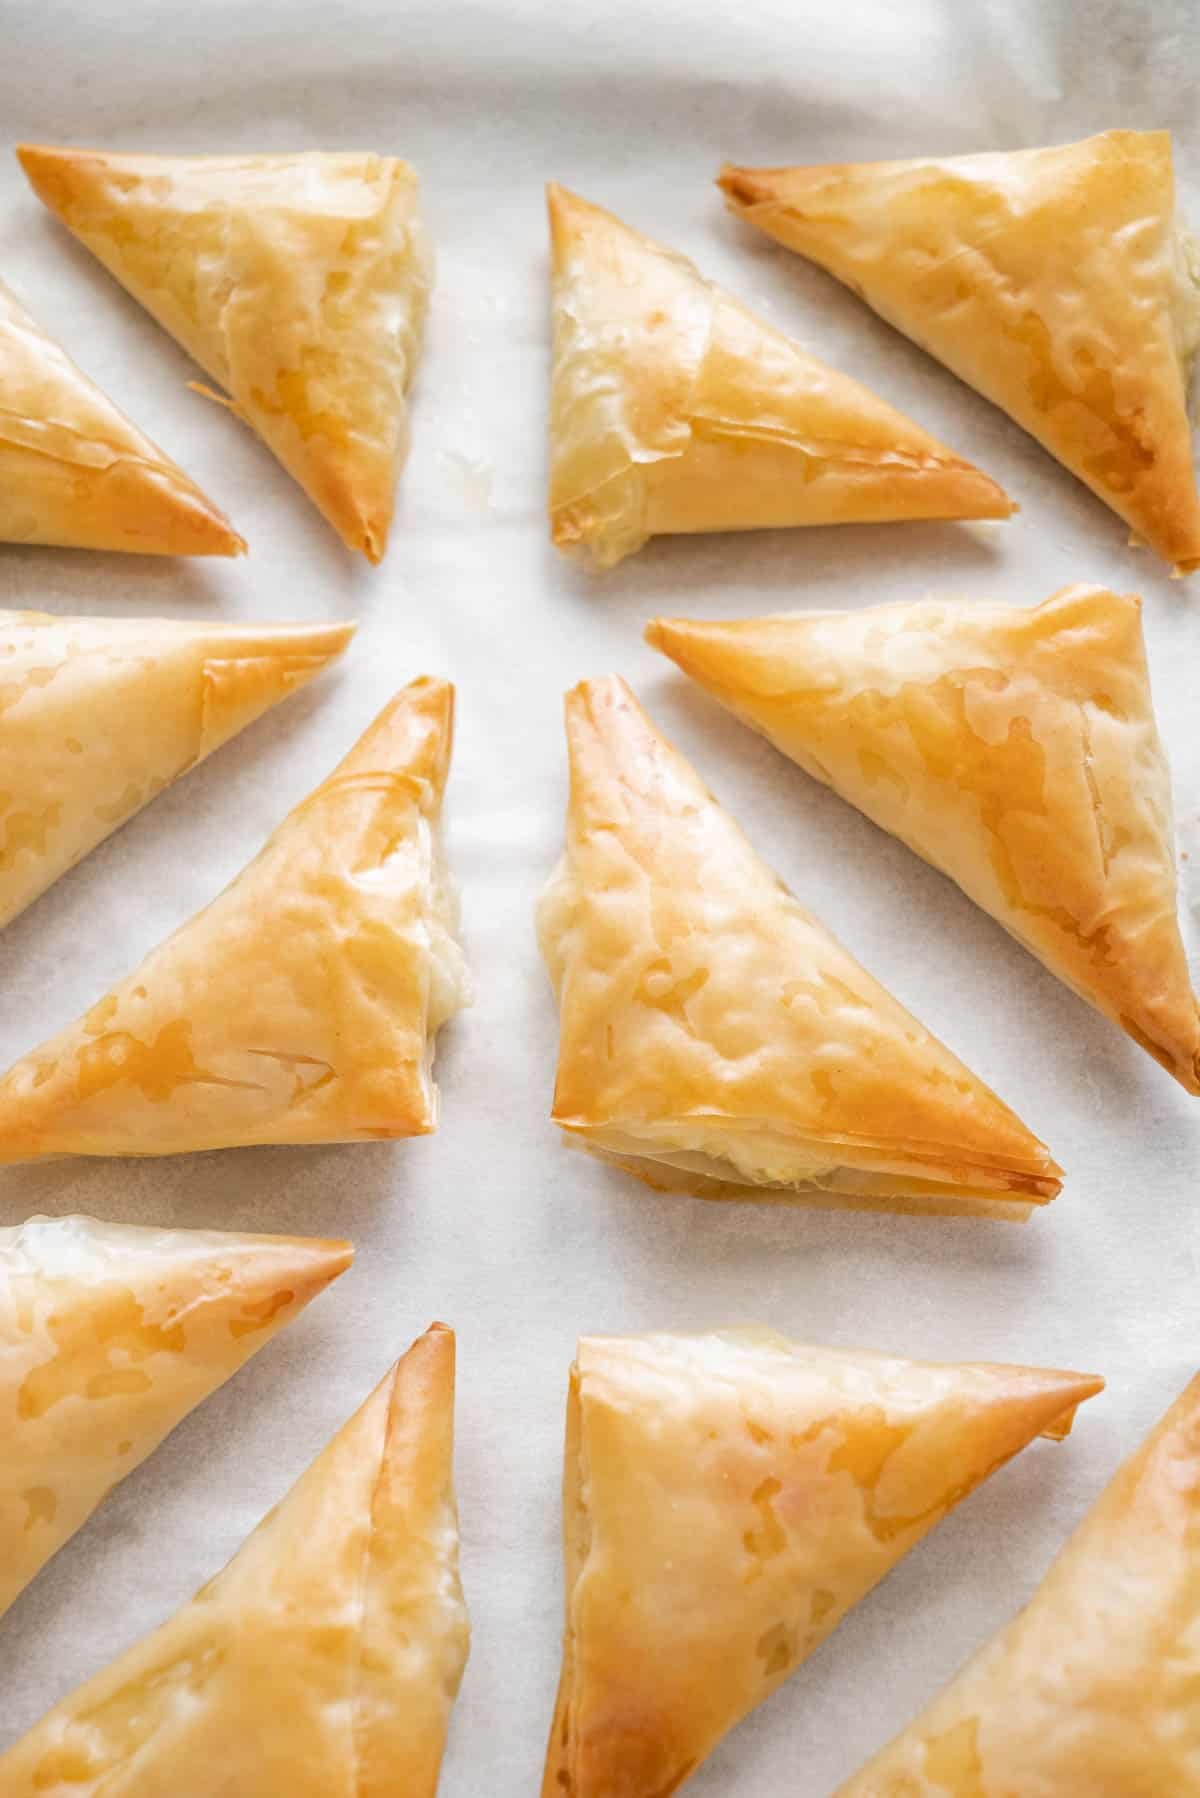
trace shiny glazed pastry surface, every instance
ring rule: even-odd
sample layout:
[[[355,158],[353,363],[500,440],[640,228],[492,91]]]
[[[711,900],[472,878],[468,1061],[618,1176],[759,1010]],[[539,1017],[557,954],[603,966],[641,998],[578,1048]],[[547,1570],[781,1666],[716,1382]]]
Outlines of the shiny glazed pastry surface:
[[[117,1225],[82,1217],[38,1218],[0,1230],[0,1411],[5,1451],[0,1460],[0,1614],[85,1521],[114,1485],[147,1458],[181,1419],[228,1378],[349,1265],[353,1250],[342,1242]]]
[[[436,1324],[418,1340],[221,1573],[161,1627],[60,1703],[0,1761],[0,1795],[11,1798],[282,1798],[434,1798],[450,1712],[467,1656],[470,1629],[458,1575],[458,1532],[452,1480],[454,1337]]]
[[[677,1186],[700,1195],[1019,1217],[1060,1190],[1059,1170],[1044,1147],[990,1090],[892,998],[785,889],[680,755],[659,735],[622,680],[584,682],[566,698],[571,780],[566,854],[539,902],[538,937],[560,1001],[561,1035],[553,1118],[571,1137],[657,1186]]]
[[[0,925],[7,922],[160,791],[280,700],[303,685],[344,649],[353,634],[353,625],[230,625],[147,619],[59,618],[37,613],[0,612]]]
[[[1178,216],[1169,133],[1117,130],[1065,146],[937,159],[789,168],[725,168],[719,180],[732,210],[841,279],[890,322],[1009,414],[1087,485],[1164,559],[1186,573],[1200,564],[1200,504],[1194,476],[1186,391],[1200,332],[1200,252]]]
[[[406,162],[355,153],[195,157],[124,155],[26,144],[17,153],[38,196],[229,395],[234,409],[253,426],[346,542],[376,563],[383,555],[393,511],[395,481],[409,451],[407,393],[419,354],[432,277],[432,260],[418,208],[417,178]]]
[[[1193,1798],[1200,1793],[1200,1740],[1195,1699],[1200,1672],[1200,1382],[1194,1380],[1086,1516],[1027,1607],[966,1668],[909,1728],[843,1788],[837,1798]]]
[[[566,1606],[563,1667],[542,1798],[655,1798],[678,1789],[726,1732],[787,1678],[884,1574],[962,1498],[1038,1434],[1062,1438],[1078,1406],[1104,1384],[1091,1376],[1018,1367],[924,1364],[877,1355],[795,1345],[765,1329],[741,1329],[691,1336],[662,1334],[581,1340],[570,1386],[563,1488]]]
[[[948,875],[1064,981],[1122,1028],[1193,1093],[1200,1092],[1200,1019],[1178,922],[1170,777],[1155,723],[1138,599],[1077,585],[1030,609],[930,601],[841,613],[815,613],[722,623],[660,618],[646,632],[651,642],[778,748]]]
[[[15,1065],[0,1084],[0,1160],[17,1161],[55,1155],[150,1155],[258,1143],[312,1143],[422,1134],[435,1129],[437,1096],[431,1072],[435,1031],[469,998],[469,980],[455,936],[456,903],[440,856],[437,828],[451,751],[453,690],[445,681],[422,679],[401,690],[326,781],[292,811],[244,873],[75,1023]]]
[[[246,546],[224,516],[192,481],[85,376],[0,282],[0,540],[157,554],[237,556]]]
[[[686,258],[662,248],[601,209],[552,184],[548,191],[552,251],[554,354],[550,433],[552,540],[564,551],[580,550],[598,566],[612,565],[656,534],[915,518],[1008,517],[1013,507],[995,484],[868,390],[818,360],[703,278]]]

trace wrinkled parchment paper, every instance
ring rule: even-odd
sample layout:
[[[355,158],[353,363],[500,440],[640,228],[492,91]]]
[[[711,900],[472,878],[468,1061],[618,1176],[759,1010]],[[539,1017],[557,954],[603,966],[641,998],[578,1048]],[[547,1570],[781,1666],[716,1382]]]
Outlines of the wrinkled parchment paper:
[[[720,1750],[689,1786],[696,1798],[821,1798],[906,1719],[1025,1598],[1092,1497],[1197,1365],[1199,1107],[938,876],[708,703],[639,641],[644,618],[660,610],[719,616],[953,594],[1028,604],[1079,578],[1140,590],[1183,836],[1200,868],[1200,577],[1173,583],[1089,494],[1004,418],[820,274],[726,218],[711,180],[723,155],[748,163],[848,159],[1036,145],[1116,125],[1174,128],[1183,196],[1200,224],[1200,136],[1193,91],[1200,17],[1187,1],[857,0],[837,8],[807,0],[570,0],[167,4],[9,0],[0,7],[0,114],[4,136],[150,150],[376,148],[417,165],[440,268],[391,550],[381,570],[355,564],[253,434],[185,387],[196,370],[32,199],[14,162],[0,162],[0,275],[116,401],[226,508],[252,549],[241,564],[183,563],[0,546],[0,606],[188,617],[359,618],[360,637],[344,663],[159,799],[0,936],[0,1051],[6,1063],[78,1012],[234,875],[286,809],[320,779],[398,683],[425,669],[454,677],[461,705],[448,827],[479,1000],[442,1038],[443,1129],[415,1144],[231,1152],[166,1161],[61,1164],[0,1175],[3,1222],[40,1211],[354,1237],[358,1266],[133,1475],[0,1624],[0,1742],[169,1613],[224,1561],[415,1333],[435,1316],[459,1330],[458,1483],[474,1644],[442,1776],[445,1798],[527,1798],[536,1792],[559,1655],[559,1465],[566,1375],[576,1333],[760,1319],[797,1337],[933,1357],[1019,1360],[1102,1371],[1111,1382],[1062,1447],[1038,1443],[960,1508]],[[562,1148],[547,1120],[557,1025],[532,935],[531,904],[560,844],[565,788],[559,694],[578,677],[620,670],[807,904],[1046,1139],[1069,1173],[1061,1200],[1025,1227],[721,1207],[654,1195]],[[550,551],[543,516],[548,325],[542,181],[554,176],[674,246],[810,348],[865,381],[1001,481],[1023,508],[1011,524],[847,528],[657,543],[598,582]]]

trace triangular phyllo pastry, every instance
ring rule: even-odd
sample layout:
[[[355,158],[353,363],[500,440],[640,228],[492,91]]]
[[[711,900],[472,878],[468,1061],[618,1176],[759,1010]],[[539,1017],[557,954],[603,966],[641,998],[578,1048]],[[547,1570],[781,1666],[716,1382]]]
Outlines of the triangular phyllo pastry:
[[[729,1731],[797,1668],[886,1573],[968,1493],[1039,1434],[1062,1439],[1078,1405],[1101,1389],[1104,1381],[1087,1375],[988,1364],[935,1365],[865,1353],[799,1346],[761,1328],[704,1334],[583,1339],[570,1380],[563,1489],[566,1619],[562,1671],[544,1778],[542,1798],[660,1798],[677,1790]]]
[[[1154,717],[1138,599],[1077,585],[1030,609],[930,601],[840,613],[816,613],[723,623],[659,619],[646,632],[651,642],[781,750],[954,880],[1065,982],[1128,1033],[1191,1092],[1200,1092],[1200,1017],[1179,929],[1170,780]]]
[[[548,192],[552,250],[554,342],[550,432],[550,511],[552,540],[562,551],[582,550],[599,566],[610,566],[657,534],[936,518],[1003,518],[1014,509],[997,485],[860,384],[819,361],[704,278],[687,259],[652,242],[605,211],[552,184]]]
[[[0,540],[56,546],[173,555],[238,555],[246,546],[223,515],[192,481],[95,386],[0,282]]]
[[[330,1142],[421,1135],[437,1127],[437,1092],[432,1078],[433,1038],[443,1022],[469,1000],[469,980],[454,932],[458,907],[440,853],[437,829],[451,749],[453,688],[428,677],[403,688],[324,783],[294,809],[238,878],[78,1020],[16,1064],[0,1082],[0,1162],[66,1155],[158,1155],[249,1144]]]
[[[680,755],[659,735],[622,680],[585,682],[567,696],[567,726],[571,779],[566,852],[539,903],[538,925],[543,954],[560,1000],[561,1034],[553,1117],[571,1139],[656,1186],[700,1195],[1021,1218],[1060,1190],[1060,1171],[1044,1147],[1009,1109],[886,991],[782,885]]]
[[[395,482],[409,450],[407,394],[420,350],[433,266],[419,212],[416,175],[404,161],[365,153],[196,156],[127,155],[27,145],[17,152],[29,180],[40,197],[228,395],[233,409],[257,431],[351,549],[377,563],[383,556],[393,511]]]
[[[184,1416],[223,1383],[349,1265],[353,1250],[343,1242],[109,1224],[82,1217],[42,1218],[0,1230],[0,1412],[4,1451],[0,1459],[0,1614],[88,1518],[114,1485],[144,1461]]]
[[[839,278],[885,318],[1021,424],[1167,561],[1186,572],[1200,564],[1200,504],[1194,476],[1186,389],[1200,333],[1200,256],[1177,211],[1169,133],[1118,130],[1066,146],[910,161],[786,168],[725,168],[719,180],[732,210]]]
[[[37,613],[0,612],[0,925],[6,923],[166,786],[310,679],[347,646],[355,627],[293,624],[247,626],[128,618],[60,618]]]
[[[73,1798],[268,1798],[434,1798],[449,1718],[468,1652],[469,1624],[458,1575],[458,1531],[452,1478],[454,1337],[444,1325],[434,1325],[409,1351],[218,1575],[167,1622],[56,1706],[0,1762],[1,1798],[70,1793]]]
[[[1085,1517],[1026,1608],[964,1670],[905,1732],[841,1789],[838,1798],[1048,1798],[1198,1798],[1200,1765],[1197,1755],[1197,1688],[1200,1681],[1200,1379],[1189,1386]]]

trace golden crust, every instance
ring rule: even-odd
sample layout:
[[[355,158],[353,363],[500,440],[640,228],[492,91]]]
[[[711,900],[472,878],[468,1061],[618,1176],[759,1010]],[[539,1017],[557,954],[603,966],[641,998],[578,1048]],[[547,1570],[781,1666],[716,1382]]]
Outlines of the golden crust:
[[[1200,331],[1200,275],[1194,246],[1177,218],[1169,133],[1121,130],[1053,148],[890,163],[768,169],[724,168],[719,180],[732,210],[844,281],[879,313],[1009,414],[1087,485],[1163,558],[1185,572],[1200,564],[1200,515],[1186,402],[1188,373]]]
[[[162,789],[310,679],[346,647],[355,626],[197,624],[155,619],[64,619],[36,613],[0,612],[0,926],[6,923]]]
[[[566,699],[571,785],[566,857],[538,907],[541,945],[561,1003],[560,1053],[552,1116],[577,1141],[628,1166],[633,1155],[652,1184],[666,1182],[704,1193],[715,1177],[741,1196],[822,1204],[856,1197],[887,1208],[966,1210],[978,1215],[1046,1202],[1060,1190],[1059,1170],[1043,1146],[1000,1100],[890,996],[780,884],[680,755],[658,734],[622,680],[583,682]]]
[[[17,154],[36,193],[230,396],[235,410],[259,433],[348,545],[376,563],[383,557],[393,511],[395,482],[409,451],[407,394],[419,356],[433,265],[419,214],[416,175],[402,160],[363,154],[184,157],[128,155],[26,145]]]
[[[0,1231],[0,1394],[5,1450],[0,1466],[0,1531],[6,1546],[0,1576],[0,1615],[90,1515],[112,1487],[148,1457],[179,1421],[237,1370],[348,1266],[354,1254],[349,1243],[107,1224],[83,1217],[37,1218]]]
[[[760,1329],[693,1336],[655,1335],[581,1340],[570,1388],[564,1480],[566,1615],[563,1667],[543,1786],[543,1798],[664,1798],[697,1768],[724,1734],[788,1677],[892,1566],[969,1492],[1038,1434],[1065,1435],[1077,1406],[1104,1385],[1090,1376],[1016,1367],[921,1364],[874,1354],[801,1347]]]
[[[1196,1550],[1200,1523],[1200,1379],[1192,1383],[1082,1521],[1026,1609],[984,1649],[906,1731],[840,1790],[839,1798],[978,1798],[978,1794],[1019,1794],[1021,1798],[1191,1798],[1200,1793],[1200,1756],[1196,1726],[1200,1581]]]
[[[583,549],[598,566],[610,566],[655,534],[920,518],[1007,517],[1013,509],[998,486],[858,383],[816,360],[702,277],[692,264],[558,186],[548,188],[553,265],[554,366],[551,408],[550,534],[560,550]]]
[[[0,283],[0,540],[165,555],[239,555],[247,547],[221,512],[169,458],[109,401]]]
[[[15,1065],[0,1084],[0,1161],[18,1161],[58,1155],[154,1155],[258,1143],[312,1143],[418,1135],[436,1128],[436,1091],[431,1074],[434,1034],[467,999],[468,977],[453,933],[454,909],[435,838],[451,748],[453,688],[427,677],[403,688],[324,783],[291,812],[244,873],[75,1023]]]
[[[949,876],[1075,991],[1121,1027],[1192,1093],[1200,1092],[1200,1017],[1179,929],[1170,781],[1154,715],[1137,598],[1077,585],[1030,609],[928,601],[851,612],[771,617],[722,624],[659,618],[648,627],[647,639],[779,749]]]
[[[58,1705],[0,1761],[0,1790],[6,1798],[93,1798],[118,1789],[129,1798],[154,1798],[186,1792],[190,1798],[224,1798],[232,1792],[323,1798],[338,1792],[361,1798],[434,1798],[450,1711],[467,1656],[469,1628],[458,1576],[458,1535],[452,1479],[454,1337],[436,1324],[408,1352],[219,1575],[161,1627]]]

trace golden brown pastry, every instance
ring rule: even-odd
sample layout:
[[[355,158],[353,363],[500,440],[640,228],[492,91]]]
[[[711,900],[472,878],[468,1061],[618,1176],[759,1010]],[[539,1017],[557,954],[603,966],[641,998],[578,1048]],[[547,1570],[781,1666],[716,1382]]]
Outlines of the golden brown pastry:
[[[111,1488],[147,1458],[182,1418],[226,1380],[348,1266],[354,1251],[344,1242],[116,1225],[76,1216],[36,1219],[0,1230],[0,1409],[4,1447],[0,1463],[0,1615],[93,1512]]]
[[[552,184],[548,190],[553,266],[554,365],[551,404],[550,534],[560,550],[583,550],[598,567],[610,566],[657,534],[905,519],[1007,517],[1014,508],[996,484],[851,378],[821,363],[701,276],[688,259],[662,248],[599,208]]]
[[[434,1798],[449,1716],[467,1656],[469,1627],[458,1574],[458,1532],[452,1478],[454,1337],[444,1325],[434,1325],[406,1354],[220,1574],[169,1620],[54,1708],[0,1762],[1,1798],[256,1798]]]
[[[437,1091],[431,1075],[435,1032],[469,999],[469,980],[454,932],[458,910],[438,846],[437,827],[451,750],[453,690],[447,682],[425,678],[400,691],[331,775],[287,816],[257,857],[221,895],[179,929],[75,1023],[18,1062],[0,1082],[0,1162],[66,1155],[157,1155],[260,1143],[311,1143],[400,1137],[431,1132],[437,1123]]]
[[[1200,331],[1200,254],[1177,213],[1169,133],[1118,130],[1065,146],[914,161],[770,169],[724,168],[719,180],[732,210],[836,276],[890,322],[1013,417],[1164,558],[1184,573],[1200,565],[1200,503],[1194,477],[1186,392]]]
[[[166,786],[310,679],[346,647],[355,626],[193,624],[166,620],[61,618],[30,612],[0,612],[0,925],[6,923]]]
[[[971,1490],[1039,1434],[1062,1439],[1078,1405],[1101,1389],[1104,1381],[1086,1375],[982,1364],[934,1365],[865,1353],[799,1346],[765,1329],[582,1340],[570,1380],[563,1488],[566,1616],[562,1672],[542,1791],[546,1798],[657,1798],[675,1791],[732,1728],[795,1670],[865,1594]]]
[[[171,555],[239,555],[246,546],[221,512],[151,440],[142,434],[83,373],[0,282],[0,538],[5,541]]]
[[[680,755],[658,734],[622,680],[585,681],[566,698],[571,780],[566,853],[538,905],[538,936],[560,1003],[562,1033],[552,1117],[574,1141],[655,1185],[711,1196],[1021,1219],[1060,1191],[1060,1171],[1045,1148],[998,1098],[880,986],[782,886]]]
[[[1170,781],[1155,722],[1137,598],[1077,585],[1030,609],[930,601],[842,613],[795,615],[725,623],[659,619],[646,632],[651,642],[787,755],[947,874],[1070,987],[1118,1024],[1192,1093],[1200,1092],[1200,1018],[1179,930]]]
[[[838,1798],[1194,1798],[1200,1793],[1200,1755],[1196,1703],[1200,1660],[1200,1379],[1191,1384],[1083,1520],[1025,1610],[985,1648],[905,1732],[841,1789]]]
[[[432,262],[418,208],[417,178],[406,162],[368,154],[314,153],[200,157],[126,155],[25,144],[17,154],[38,196],[229,395],[233,409],[257,431],[349,546],[377,563],[385,552],[396,482],[410,446],[406,397],[418,359],[432,276]]]

